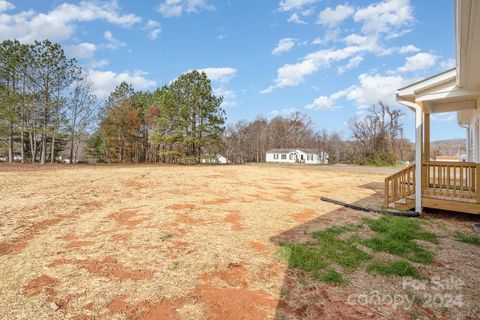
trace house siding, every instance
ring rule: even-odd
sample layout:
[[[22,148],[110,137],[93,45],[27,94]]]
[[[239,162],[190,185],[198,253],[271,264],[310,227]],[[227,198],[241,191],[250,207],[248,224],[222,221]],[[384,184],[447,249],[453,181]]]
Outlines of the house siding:
[[[479,138],[480,132],[479,128],[480,124],[479,120],[480,118],[480,110],[476,109],[473,114],[470,123],[468,133],[468,141],[469,139],[468,148],[468,161],[475,162],[480,162],[480,140]],[[478,97],[476,103],[477,106],[480,106],[480,97]]]

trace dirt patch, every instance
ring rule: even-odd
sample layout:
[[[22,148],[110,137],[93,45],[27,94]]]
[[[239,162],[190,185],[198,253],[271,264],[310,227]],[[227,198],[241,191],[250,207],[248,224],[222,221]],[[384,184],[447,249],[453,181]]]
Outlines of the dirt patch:
[[[44,274],[40,276],[29,281],[25,287],[24,288],[24,292],[27,296],[31,296],[36,295],[46,290],[48,290],[52,291],[54,286],[55,287],[59,284],[59,280]]]
[[[68,249],[74,248],[78,248],[86,246],[90,246],[94,244],[95,243],[91,241],[87,241],[79,240],[77,236],[72,233],[70,233],[68,234],[62,238],[63,240],[67,241],[66,248],[70,248]]]
[[[293,215],[292,214],[292,218],[297,222],[304,222],[313,218],[317,215],[316,211],[312,209],[307,209],[301,212]]]
[[[152,303],[148,301],[143,301],[136,304],[127,303],[127,295],[121,295],[111,300],[107,307],[111,314],[115,314],[119,313],[125,315],[127,319],[146,320],[158,320],[162,319],[169,320],[179,320],[181,319],[177,311],[177,305],[171,302],[169,298],[164,298],[158,303]]]
[[[232,225],[232,226],[234,230],[239,231],[243,229],[244,227],[241,222],[242,218],[242,215],[237,211],[232,211],[232,213],[231,213],[224,218],[224,221]]]
[[[203,285],[198,288],[198,295],[200,300],[204,305],[208,313],[209,319],[234,320],[240,319],[259,320],[263,320],[275,309],[276,305],[275,299],[264,292],[242,288],[237,289],[213,287],[207,285]]]
[[[112,235],[111,239],[116,242],[126,242],[130,241],[132,237],[132,233],[118,233],[120,234],[116,234]]]
[[[205,205],[220,205],[229,203],[235,200],[235,198],[231,197],[226,197],[222,198],[218,198],[211,200],[206,200],[202,201],[202,204]]]
[[[167,209],[178,210],[192,210],[196,208],[196,205],[187,203],[180,203],[178,204],[174,204],[167,206]]]
[[[126,227],[128,229],[135,229],[138,224],[139,224],[146,220],[142,218],[132,219],[138,216],[138,210],[127,209],[123,209],[119,211],[112,214],[108,217],[114,220],[119,224]]]
[[[253,241],[249,243],[250,248],[251,248],[259,252],[260,253],[266,253],[268,246],[265,244],[260,242],[254,241]]]
[[[21,238],[16,238],[15,240],[8,242],[0,242],[0,255],[4,255],[21,251],[26,247],[28,243],[32,240],[34,236],[38,234],[48,227],[56,225],[62,221],[62,218],[56,218],[52,219],[45,220],[37,223],[34,223],[27,228],[24,234]]]
[[[134,180],[127,180],[122,183],[125,187],[134,188],[132,189],[138,190],[145,189],[149,187],[148,185],[144,184]]]
[[[101,260],[90,259],[80,260],[57,259],[48,265],[49,267],[53,267],[64,264],[72,264],[83,268],[95,275],[112,279],[113,278],[124,280],[135,280],[135,281],[147,279],[153,276],[153,271],[146,269],[140,268],[128,269],[113,256],[108,256]]]

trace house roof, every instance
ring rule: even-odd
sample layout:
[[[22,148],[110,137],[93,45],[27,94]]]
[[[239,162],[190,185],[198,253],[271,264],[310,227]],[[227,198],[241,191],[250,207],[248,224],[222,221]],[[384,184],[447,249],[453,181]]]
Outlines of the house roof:
[[[321,153],[316,149],[300,148],[293,149],[293,148],[291,149],[272,149],[267,151],[266,153],[288,153],[295,152],[298,150],[308,154],[317,154]]]

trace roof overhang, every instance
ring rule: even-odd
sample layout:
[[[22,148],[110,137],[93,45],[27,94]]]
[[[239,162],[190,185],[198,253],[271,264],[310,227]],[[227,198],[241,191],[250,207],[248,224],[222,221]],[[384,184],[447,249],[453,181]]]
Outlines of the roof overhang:
[[[456,44],[456,53],[457,87],[473,90],[480,89],[480,4],[478,0],[456,0],[455,5],[455,22]]]

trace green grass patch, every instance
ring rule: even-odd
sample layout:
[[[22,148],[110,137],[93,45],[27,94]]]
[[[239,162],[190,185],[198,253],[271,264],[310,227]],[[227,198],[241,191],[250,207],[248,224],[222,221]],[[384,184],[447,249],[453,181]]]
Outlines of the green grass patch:
[[[397,261],[389,263],[374,262],[370,264],[367,268],[367,272],[372,272],[387,276],[397,276],[404,277],[409,276],[415,278],[421,278],[421,277],[417,270],[407,261],[401,260],[402,261]]]
[[[433,260],[433,254],[416,243],[415,240],[422,240],[437,244],[438,240],[435,234],[422,230],[420,221],[401,217],[384,216],[379,219],[371,219],[365,218],[364,220],[373,232],[378,234],[370,238],[361,241],[364,245],[378,252],[385,252],[402,257],[411,261],[429,265]]]
[[[386,252],[397,256],[406,259],[390,263],[379,262],[375,261],[368,265],[367,271],[387,276],[408,276],[420,278],[420,274],[409,261],[427,264],[433,262],[433,254],[415,242],[420,239],[437,245],[438,240],[435,234],[422,230],[421,221],[401,217],[383,216],[378,219],[363,219],[362,224],[333,227],[312,233],[313,240],[305,243],[297,244],[286,243],[281,245],[279,252],[281,257],[288,262],[289,267],[305,271],[314,279],[328,283],[341,284],[345,283],[344,274],[355,270],[374,257],[358,248],[360,244],[365,246],[377,252]],[[376,234],[369,238],[360,238],[358,231],[366,225]]]
[[[355,270],[362,262],[371,258],[368,254],[356,248],[355,244],[358,243],[353,236],[345,241],[338,237],[348,231],[357,230],[360,226],[346,226],[344,227],[334,227],[324,230],[311,233],[315,240],[302,244],[282,244],[280,251],[281,257],[288,262],[290,267],[306,271],[312,272],[314,278],[329,283],[345,283],[342,274],[329,267],[334,264],[342,267],[344,271],[349,272]]]
[[[346,282],[343,278],[342,274],[333,269],[328,268],[330,269],[327,269],[323,272],[314,274],[314,279],[317,279],[327,283],[334,284],[343,284]]]
[[[461,232],[457,232],[454,237],[457,241],[470,244],[479,245],[480,245],[480,236],[467,234]]]

